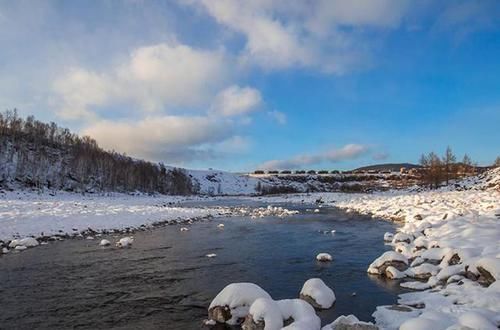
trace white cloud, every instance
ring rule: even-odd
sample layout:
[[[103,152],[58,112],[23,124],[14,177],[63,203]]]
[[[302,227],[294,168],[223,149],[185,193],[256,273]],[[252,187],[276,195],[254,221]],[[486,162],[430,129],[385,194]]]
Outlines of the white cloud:
[[[369,39],[364,37],[362,27],[396,28],[409,8],[407,0],[355,0],[351,1],[325,0],[310,2],[293,2],[282,0],[274,1],[264,0],[256,1],[234,0],[200,0],[198,1],[184,1],[195,5],[202,4],[208,13],[220,24],[245,36],[246,44],[240,57],[243,63],[256,64],[266,69],[283,69],[291,67],[313,67],[329,73],[340,73],[364,65],[367,60]]]
[[[385,152],[378,152],[373,154],[372,159],[375,160],[379,161],[388,159],[389,157],[389,153]]]
[[[197,49],[184,45],[163,43],[134,50],[126,61],[104,72],[96,72],[82,68],[72,68],[56,79],[54,86],[54,91],[59,98],[62,106],[59,112],[63,117],[71,119],[94,116],[98,108],[118,104],[132,103],[147,112],[153,112],[180,107],[198,106],[207,102],[212,95],[226,80],[228,72],[226,63],[227,59],[222,51],[210,51]]]
[[[287,122],[287,117],[285,113],[275,110],[271,111],[270,110],[267,114],[274,120],[281,125],[285,125]]]
[[[233,116],[247,114],[257,109],[262,100],[260,92],[258,90],[248,87],[240,87],[236,85],[233,85],[220,92],[215,98],[215,100],[212,106],[212,111],[223,116]]]
[[[146,118],[137,122],[125,121],[109,121],[105,120],[99,121],[85,128],[82,133],[91,136],[97,140],[100,145],[106,149],[120,151],[136,157],[140,157],[152,160],[160,160],[177,163],[194,159],[201,155],[205,156],[211,153],[211,146],[231,139],[233,133],[232,122],[205,116],[194,116],[190,117],[180,116],[156,116]]]
[[[274,160],[268,161],[260,165],[259,168],[266,169],[290,169],[301,168],[305,166],[316,165],[325,162],[333,163],[356,158],[366,155],[369,151],[368,147],[364,145],[354,144],[348,144],[341,148],[325,151],[326,152],[310,155],[299,155],[287,160]]]

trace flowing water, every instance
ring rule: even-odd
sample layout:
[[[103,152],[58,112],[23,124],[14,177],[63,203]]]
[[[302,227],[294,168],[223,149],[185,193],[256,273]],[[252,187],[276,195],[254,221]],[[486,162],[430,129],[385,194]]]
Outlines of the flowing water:
[[[319,312],[323,325],[342,314],[354,314],[363,320],[371,320],[371,315],[377,305],[395,303],[399,290],[397,286],[368,275],[366,270],[371,261],[387,249],[382,240],[383,232],[394,230],[393,224],[354,214],[349,214],[333,208],[322,208],[318,214],[299,205],[283,205],[288,208],[300,210],[300,214],[286,218],[268,217],[257,219],[246,217],[231,217],[193,224],[188,232],[179,232],[180,226],[168,226],[134,234],[135,242],[131,249],[103,248],[98,246],[99,240],[67,240],[0,257],[0,329],[17,329],[200,329],[207,314],[207,308],[214,296],[226,285],[233,282],[253,282],[265,289],[275,299],[296,298],[305,280],[318,276],[335,291],[337,301],[333,309]],[[333,262],[319,263],[314,258],[319,251],[333,254]],[[223,230],[216,228],[221,221],[226,225]],[[206,258],[209,253],[217,254],[216,258]],[[111,240],[117,240],[112,236],[107,236]]]

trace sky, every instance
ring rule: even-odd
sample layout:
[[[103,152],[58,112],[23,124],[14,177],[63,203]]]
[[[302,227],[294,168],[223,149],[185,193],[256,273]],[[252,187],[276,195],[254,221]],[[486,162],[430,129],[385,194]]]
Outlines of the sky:
[[[434,151],[442,155],[449,144],[460,159],[465,152],[481,165],[491,164],[500,153],[500,2],[496,0],[431,1],[427,0],[252,0],[126,0],[22,1],[0,0],[0,110],[17,109],[22,116],[33,115],[42,121],[53,121],[80,134],[93,136],[103,148],[122,152],[134,157],[195,169],[215,168],[232,171],[250,171],[256,169],[348,169],[375,163],[417,162],[421,154]]]

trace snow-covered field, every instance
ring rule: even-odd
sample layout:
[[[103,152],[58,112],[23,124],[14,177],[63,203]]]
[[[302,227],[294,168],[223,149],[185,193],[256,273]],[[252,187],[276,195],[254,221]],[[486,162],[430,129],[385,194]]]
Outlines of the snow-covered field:
[[[83,195],[68,193],[59,193],[55,196],[25,192],[8,192],[0,195],[0,240],[6,241],[16,237],[36,236],[34,237],[78,233],[89,228],[96,231],[113,229],[120,230],[128,228],[136,228],[142,225],[149,226],[156,222],[197,218],[220,214],[220,210],[205,208],[193,208],[179,207],[176,203],[186,198],[171,196],[148,196],[142,195],[134,196],[123,194],[114,194],[110,196],[88,195]]]

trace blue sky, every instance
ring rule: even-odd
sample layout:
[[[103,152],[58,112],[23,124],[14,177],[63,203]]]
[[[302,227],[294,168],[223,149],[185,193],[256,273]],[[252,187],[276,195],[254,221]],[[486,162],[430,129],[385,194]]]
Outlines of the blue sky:
[[[239,171],[261,168],[286,168],[345,169],[379,162],[416,162],[422,152],[436,151],[442,153],[449,144],[460,157],[466,152],[480,164],[490,164],[500,152],[500,2],[493,0],[433,1],[387,0],[250,1],[230,0],[114,1],[0,1],[0,109],[17,108],[22,115],[33,114],[40,119],[55,121],[80,133],[92,135],[104,148],[117,150],[133,156],[193,168],[216,168]]]

